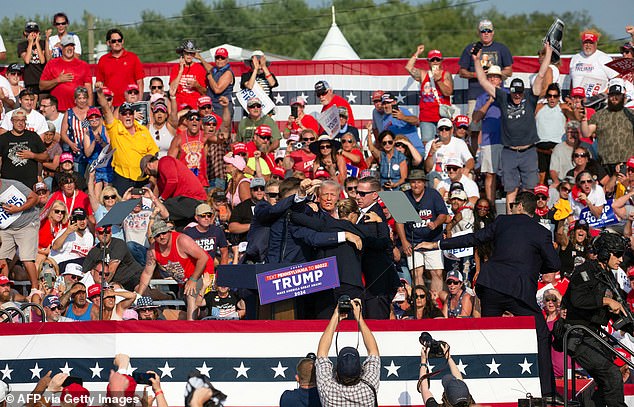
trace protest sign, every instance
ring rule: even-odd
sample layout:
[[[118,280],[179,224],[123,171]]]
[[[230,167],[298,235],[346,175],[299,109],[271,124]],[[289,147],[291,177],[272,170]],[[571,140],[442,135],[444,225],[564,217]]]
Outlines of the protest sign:
[[[26,202],[26,198],[14,185],[10,185],[0,196],[0,203],[3,205],[9,205],[22,206]],[[19,212],[15,214],[10,214],[4,211],[0,205],[0,229],[6,229],[21,216],[22,212]]]
[[[339,133],[341,127],[339,119],[339,110],[338,106],[334,105],[333,106],[319,114],[318,119],[319,123],[331,138],[335,135]]]
[[[257,82],[255,82],[252,89],[242,89],[236,93],[236,97],[238,101],[245,111],[247,111],[247,103],[250,98],[257,97],[261,101],[262,105],[261,114],[263,115],[267,114],[275,108],[275,104],[270,98],[267,94]]]

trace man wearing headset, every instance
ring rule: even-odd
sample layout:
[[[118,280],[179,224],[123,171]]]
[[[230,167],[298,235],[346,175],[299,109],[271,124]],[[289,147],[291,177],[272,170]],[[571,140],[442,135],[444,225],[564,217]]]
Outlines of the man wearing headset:
[[[348,314],[341,314],[337,305],[331,319],[320,339],[318,347],[316,365],[317,386],[322,405],[331,407],[346,406],[372,407],[377,406],[377,394],[380,376],[380,360],[378,347],[375,338],[362,317],[361,302],[358,298],[350,301],[353,315],[358,324],[368,356],[363,364],[361,364],[359,353],[355,348],[345,347],[340,350],[337,356],[336,367],[333,373],[333,365],[328,356],[333,337],[341,319],[347,318]]]
[[[623,255],[629,243],[620,234],[604,232],[596,238],[593,245],[597,253],[597,260],[587,260],[582,264],[575,268],[563,300],[563,308],[567,309],[565,325],[583,325],[601,334],[601,326],[607,325],[610,320],[616,320],[627,315],[623,304],[619,299],[619,294],[623,299],[623,294],[614,292],[621,289],[612,272],[618,269],[623,259]],[[598,405],[617,406],[626,406],[624,399],[624,388],[621,374],[618,367],[613,363],[614,356],[595,339],[582,331],[576,330],[569,335],[568,348],[574,359],[595,379],[598,390],[593,398]]]

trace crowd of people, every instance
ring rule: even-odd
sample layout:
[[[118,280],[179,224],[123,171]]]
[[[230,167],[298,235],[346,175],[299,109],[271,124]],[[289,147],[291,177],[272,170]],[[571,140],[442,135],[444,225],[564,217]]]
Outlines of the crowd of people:
[[[347,103],[326,80],[317,80],[314,89],[323,111],[336,106],[341,131],[329,135],[300,97],[290,100],[291,114],[285,122],[275,122],[272,111],[263,115],[264,100],[249,98],[242,120],[234,124],[234,76],[225,48],[216,49],[213,64],[203,59],[194,40],[186,40],[176,49],[180,56],[166,83],[154,76],[145,90],[143,65],[136,54],[125,49],[124,34],[115,27],[106,33],[109,52],[98,61],[95,82],[81,56],[80,38],[68,31],[69,19],[61,12],[52,19],[58,35],[47,29],[44,41],[37,22],[27,22],[18,52],[25,65],[11,64],[0,78],[1,124],[0,307],[26,302],[41,304],[44,312],[32,311],[32,320],[62,321],[147,319],[258,318],[258,303],[252,291],[216,285],[215,266],[232,264],[295,263],[336,256],[340,287],[296,298],[295,318],[329,318],[341,294],[360,299],[366,319],[465,318],[491,315],[482,298],[497,282],[478,279],[485,264],[501,250],[496,239],[477,241],[468,249],[433,244],[442,239],[463,237],[496,225],[497,212],[526,214],[543,227],[561,265],[545,267],[539,285],[522,300],[539,303],[547,323],[555,320],[574,269],[594,256],[591,241],[603,228],[631,239],[634,216],[634,124],[632,74],[620,75],[605,65],[613,59],[598,49],[600,34],[590,29],[580,33],[580,51],[570,59],[570,86],[565,88],[559,72],[560,59],[547,41],[538,52],[540,67],[527,84],[512,74],[513,55],[505,45],[494,40],[494,23],[483,19],[477,26],[478,42],[464,47],[457,72],[446,71],[441,50],[430,49],[424,62],[418,60],[427,47],[419,45],[404,68],[421,85],[418,112],[399,105],[389,89],[372,91],[372,120],[363,126]],[[243,89],[261,87],[268,96],[279,83],[263,52],[254,51],[238,86]],[[383,191],[402,191],[421,218],[417,223],[397,223],[379,195]],[[634,279],[631,244],[616,274],[633,310],[634,296],[628,280]],[[468,80],[468,110],[461,113],[452,104],[454,73]],[[177,280],[178,292],[164,292],[151,284],[157,277]],[[633,58],[634,26],[625,27],[632,39],[621,46],[621,58]],[[157,301],[184,299],[186,312],[158,307]],[[30,281],[30,292],[21,293],[12,287],[14,279]],[[119,223],[110,220],[121,207],[130,211]],[[537,199],[534,211],[526,199],[517,198],[528,191]],[[144,98],[150,111],[137,108]]]

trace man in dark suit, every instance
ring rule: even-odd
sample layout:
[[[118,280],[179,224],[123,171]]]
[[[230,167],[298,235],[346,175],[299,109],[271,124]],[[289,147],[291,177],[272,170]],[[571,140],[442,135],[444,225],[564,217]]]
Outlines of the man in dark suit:
[[[517,195],[516,201],[512,205],[512,215],[503,215],[484,228],[473,233],[435,242],[422,242],[416,248],[429,250],[440,249],[450,249],[474,246],[493,241],[493,252],[488,261],[483,265],[476,284],[476,291],[481,301],[482,317],[501,316],[506,310],[516,316],[534,316],[536,324],[541,388],[542,395],[556,398],[555,386],[550,349],[551,341],[550,334],[536,299],[537,286],[539,274],[555,273],[560,267],[560,260],[553,246],[550,232],[533,219],[537,201],[536,197],[532,192],[524,191]]]
[[[389,234],[389,229],[386,218],[378,202],[378,193],[381,189],[380,183],[376,177],[363,177],[358,183],[356,201],[361,212],[357,224],[369,226],[364,231],[368,237],[387,240],[391,244],[383,250],[364,250],[362,256],[362,268],[366,283],[365,296],[365,317],[369,319],[389,319],[391,300],[399,284],[399,280],[393,260],[393,246]],[[365,215],[370,212],[376,213],[383,221],[378,223],[369,221]]]

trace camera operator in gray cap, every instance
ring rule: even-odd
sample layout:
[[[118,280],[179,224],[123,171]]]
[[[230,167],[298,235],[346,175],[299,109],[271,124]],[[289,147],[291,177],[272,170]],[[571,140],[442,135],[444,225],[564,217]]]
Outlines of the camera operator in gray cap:
[[[378,406],[377,397],[380,375],[380,360],[378,347],[375,338],[362,317],[361,303],[360,299],[348,300],[346,310],[341,299],[335,310],[329,323],[319,341],[316,364],[317,385],[322,405],[331,407],[346,406],[352,406],[369,407]],[[333,373],[333,363],[329,360],[328,355],[334,334],[340,321],[348,317],[347,312],[352,312],[358,324],[368,356],[362,365],[359,354],[356,348],[348,347],[341,348],[337,356],[336,367]]]

